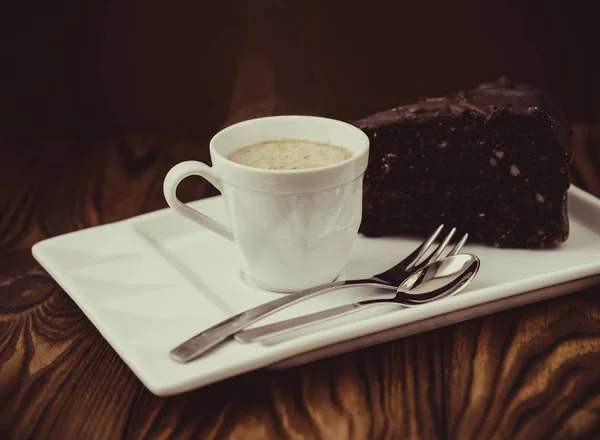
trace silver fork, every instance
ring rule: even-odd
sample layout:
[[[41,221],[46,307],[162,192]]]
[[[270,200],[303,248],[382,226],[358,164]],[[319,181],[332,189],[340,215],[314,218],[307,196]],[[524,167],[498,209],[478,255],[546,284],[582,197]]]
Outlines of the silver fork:
[[[278,311],[331,290],[359,285],[366,286],[374,286],[389,290],[395,290],[410,274],[424,266],[437,260],[454,235],[456,229],[452,228],[443,241],[431,255],[419,263],[443,229],[441,224],[434,233],[429,237],[407,257],[392,268],[366,279],[350,280],[340,280],[300,291],[277,299],[248,310],[232,317],[194,336],[175,348],[170,353],[171,357],[180,362],[187,362],[196,358],[248,326]],[[469,236],[465,234],[448,255],[458,254]]]

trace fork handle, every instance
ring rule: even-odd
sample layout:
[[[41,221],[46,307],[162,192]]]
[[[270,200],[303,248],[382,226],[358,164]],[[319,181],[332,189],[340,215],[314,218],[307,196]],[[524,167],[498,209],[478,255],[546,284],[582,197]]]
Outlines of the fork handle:
[[[190,361],[200,356],[246,327],[278,311],[333,289],[358,285],[373,286],[382,286],[382,283],[373,279],[336,281],[300,291],[266,303],[238,314],[196,335],[175,348],[170,353],[172,358],[183,363]]]

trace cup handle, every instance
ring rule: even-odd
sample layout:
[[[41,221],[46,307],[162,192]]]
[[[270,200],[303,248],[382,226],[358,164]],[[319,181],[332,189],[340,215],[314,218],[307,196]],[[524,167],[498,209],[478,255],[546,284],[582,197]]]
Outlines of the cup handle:
[[[183,203],[177,198],[176,191],[179,184],[188,176],[196,175],[204,178],[222,193],[223,189],[221,178],[214,172],[212,168],[205,164],[197,161],[186,161],[178,164],[171,168],[167,174],[163,183],[163,190],[164,196],[168,204],[175,212],[216,233],[224,237],[233,242],[233,235],[227,226],[205,215]]]

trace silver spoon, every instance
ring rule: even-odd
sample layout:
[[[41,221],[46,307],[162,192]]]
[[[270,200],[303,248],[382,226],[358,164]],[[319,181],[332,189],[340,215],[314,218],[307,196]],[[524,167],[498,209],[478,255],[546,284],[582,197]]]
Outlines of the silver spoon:
[[[480,265],[480,260],[473,254],[460,254],[441,259],[422,268],[411,275],[397,288],[396,295],[392,298],[366,300],[291,319],[238,332],[233,336],[236,340],[247,343],[260,341],[273,336],[278,336],[288,332],[338,318],[368,307],[388,303],[394,303],[409,307],[429,302],[456,294],[466,287],[478,272]]]

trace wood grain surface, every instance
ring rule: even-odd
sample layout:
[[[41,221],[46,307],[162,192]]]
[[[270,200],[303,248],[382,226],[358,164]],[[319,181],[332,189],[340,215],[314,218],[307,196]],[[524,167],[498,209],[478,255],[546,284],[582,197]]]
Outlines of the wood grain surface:
[[[121,135],[108,138],[67,137],[50,141],[31,141],[31,145],[0,144],[0,439],[327,439],[575,439],[600,438],[600,287],[282,371],[257,371],[178,396],[161,399],[148,392],[100,335],[80,310],[32,258],[30,248],[36,241],[62,233],[118,220],[164,207],[161,184],[168,167],[184,159],[206,160],[206,139],[159,138],[147,135]],[[600,128],[575,123],[574,149],[578,166],[572,181],[600,196]],[[215,190],[198,180],[188,179],[179,192],[181,199],[190,200],[215,194]]]

